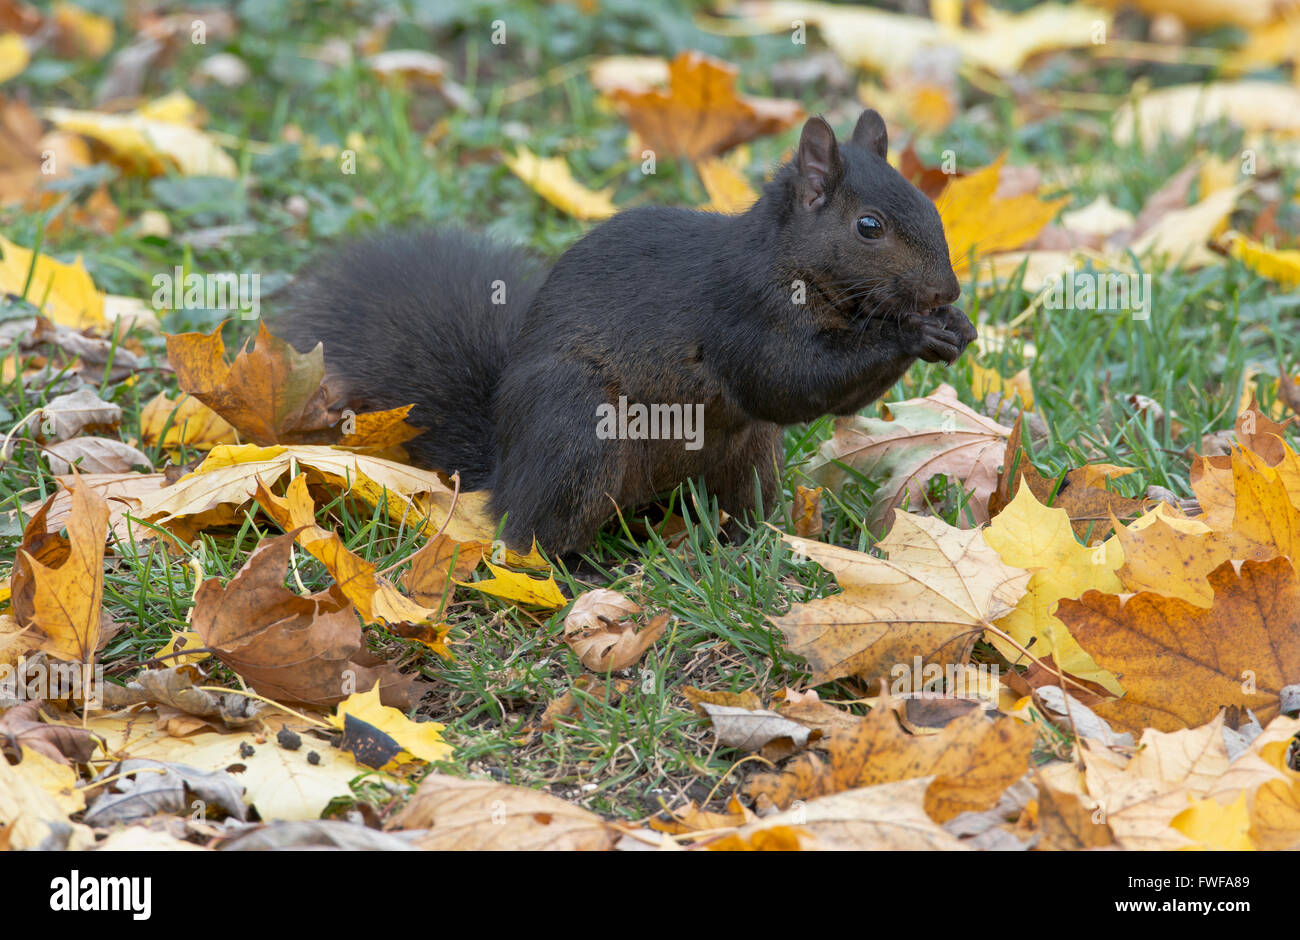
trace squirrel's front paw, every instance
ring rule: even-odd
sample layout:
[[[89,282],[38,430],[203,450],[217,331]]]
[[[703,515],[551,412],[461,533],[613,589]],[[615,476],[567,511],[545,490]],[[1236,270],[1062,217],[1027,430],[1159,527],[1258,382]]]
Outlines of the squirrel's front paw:
[[[939,319],[948,331],[956,335],[960,340],[958,351],[963,351],[968,344],[977,338],[977,331],[974,324],[960,308],[952,305],[946,305],[933,311],[930,315]]]
[[[902,318],[901,327],[908,354],[928,362],[954,362],[967,345],[977,336],[974,326],[961,310],[948,304],[929,313],[909,313]]]

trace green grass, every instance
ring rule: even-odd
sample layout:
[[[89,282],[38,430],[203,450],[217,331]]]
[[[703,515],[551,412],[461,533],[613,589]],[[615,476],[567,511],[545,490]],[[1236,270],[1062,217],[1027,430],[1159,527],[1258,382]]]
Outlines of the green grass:
[[[103,169],[74,179],[64,203],[41,215],[5,209],[0,220],[8,238],[68,257],[79,251],[101,289],[149,298],[152,274],[180,264],[197,272],[256,271],[270,291],[332,238],[383,224],[451,221],[496,232],[554,258],[586,228],[551,208],[507,171],[494,154],[517,132],[539,155],[565,154],[578,177],[592,187],[614,185],[618,204],[697,205],[706,198],[694,170],[666,159],[649,178],[625,154],[626,127],[598,101],[575,58],[595,53],[668,54],[697,47],[737,63],[746,92],[770,95],[770,65],[798,52],[780,37],[721,38],[692,26],[691,4],[604,0],[599,15],[587,16],[567,5],[427,4],[423,20],[395,27],[388,47],[431,47],[450,61],[482,107],[478,115],[448,112],[430,92],[411,94],[383,86],[358,65],[329,70],[318,61],[319,47],[382,3],[305,4],[285,1],[240,5],[251,20],[231,39],[181,48],[174,63],[150,77],[150,95],[176,88],[201,57],[224,50],[243,56],[255,78],[241,89],[187,88],[226,136],[244,175],[235,183],[110,177],[109,188],[125,219],[162,207],[175,227],[170,238],[140,237],[130,225],[107,237],[68,226],[47,233],[54,217],[101,185]],[[447,768],[550,790],[600,812],[638,818],[665,804],[731,791],[725,777],[743,754],[715,750],[710,729],[684,703],[682,685],[770,694],[807,681],[806,666],[787,652],[767,617],[834,589],[833,579],[814,565],[797,565],[771,528],[760,527],[741,541],[719,539],[718,513],[706,494],[688,486],[675,495],[673,509],[685,517],[685,536],[669,545],[651,530],[609,526],[577,572],[557,572],[568,593],[607,584],[674,618],[672,628],[630,676],[633,690],[613,701],[583,694],[583,714],[529,737],[547,703],[567,692],[584,670],[562,641],[560,615],[542,618],[469,590],[458,590],[447,612],[456,660],[448,664],[381,630],[367,631],[374,650],[426,675],[434,690],[419,712],[446,724],[457,755]],[[1138,322],[1123,312],[1023,314],[1033,298],[1016,285],[962,299],[974,320],[1020,328],[1005,348],[977,359],[1008,376],[1027,365],[1050,437],[1033,451],[1045,474],[1100,460],[1137,468],[1116,486],[1129,496],[1155,484],[1188,496],[1187,470],[1204,434],[1231,427],[1245,370],[1300,372],[1300,302],[1230,261],[1198,272],[1155,271],[1152,319]],[[1077,208],[1102,193],[1132,211],[1199,153],[1236,154],[1240,136],[1221,126],[1148,154],[1112,143],[1104,113],[1066,111],[1024,125],[1010,102],[967,89],[983,115],[964,114],[942,135],[917,140],[926,159],[953,148],[963,170],[982,166],[1007,149],[1010,160],[1052,172],[1078,167],[1079,180],[1066,191]],[[105,606],[126,627],[102,656],[112,676],[127,677],[185,624],[196,580],[187,558],[166,553],[157,540],[116,547],[105,582]],[[342,499],[320,509],[321,524],[336,526],[348,546],[384,569],[410,555],[420,540],[378,511],[360,513]],[[1123,95],[1140,74],[1156,85],[1206,77],[1208,69],[1102,64],[1082,70],[1044,68],[1055,89]],[[40,103],[86,107],[103,66],[48,60],[13,82]],[[826,539],[867,550],[876,538],[863,524],[875,487],[864,479],[825,496]],[[21,440],[0,472],[0,504],[10,510],[52,493],[53,481],[35,448]],[[239,529],[208,532],[200,558],[204,576],[230,577],[272,525],[251,513]],[[140,407],[159,391],[176,391],[169,375],[155,370],[100,390],[124,409],[123,437],[135,434]],[[946,381],[971,405],[969,359],[949,368],[919,364],[890,398],[927,394]],[[786,495],[805,480],[801,467],[831,432],[825,419],[787,432]],[[9,427],[50,396],[12,381],[0,388],[0,419]],[[750,177],[756,182],[795,141],[795,131],[750,146]],[[829,111],[843,130],[856,106],[812,86],[801,93],[810,112]],[[212,328],[224,313],[186,310],[164,317],[167,332]],[[347,177],[319,147],[339,148],[360,137],[359,173]],[[1130,393],[1151,396],[1177,424],[1135,417],[1124,401]],[[188,247],[184,237],[221,224],[249,227],[219,244]],[[329,584],[322,566],[298,552],[298,575],[311,590]],[[505,15],[513,38],[505,49],[487,43],[483,23]],[[851,702],[863,692],[854,682],[822,688],[823,698]],[[21,533],[13,520],[0,527],[0,551],[11,557]],[[953,522],[961,500],[938,484],[932,493]],[[226,327],[227,346],[243,342],[252,325],[237,320]],[[165,362],[162,338],[139,337],[144,351]],[[0,308],[0,322],[31,310],[12,298]],[[1294,196],[1297,180],[1292,168],[1276,184]],[[311,207],[305,222],[289,210],[299,198]]]

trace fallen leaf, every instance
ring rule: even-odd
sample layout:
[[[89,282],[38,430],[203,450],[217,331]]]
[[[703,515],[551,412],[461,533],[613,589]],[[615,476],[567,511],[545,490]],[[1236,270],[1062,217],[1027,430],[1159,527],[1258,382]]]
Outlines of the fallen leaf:
[[[1278,556],[1300,558],[1300,509],[1293,502],[1285,478],[1252,452],[1236,449],[1229,459],[1233,493],[1232,518],[1230,525],[1192,528],[1160,516],[1144,527],[1130,526],[1117,529],[1117,537],[1123,548],[1125,560],[1117,575],[1129,591],[1151,591],[1207,608],[1215,600],[1208,576],[1228,559],[1265,561]]]
[[[0,825],[9,848],[19,850],[40,848],[47,845],[51,848],[86,849],[94,844],[93,832],[83,824],[71,822],[68,818],[69,812],[55,795],[47,791],[43,765],[36,761],[12,764],[0,758]]]
[[[1115,518],[1125,519],[1142,511],[1145,504],[1144,500],[1125,497],[1106,488],[1107,481],[1132,471],[1101,464],[1092,469],[1087,466],[1068,471],[1058,485],[1057,479],[1043,476],[1029,460],[1021,445],[1021,428],[1022,418],[1018,417],[1007,440],[995,489],[989,497],[988,508],[990,515],[995,516],[1003,512],[1022,485],[1027,486],[1040,504],[1065,510],[1077,537],[1093,545],[1113,528],[1112,522]]]
[[[477,581],[458,581],[457,583],[506,600],[533,606],[554,609],[564,606],[568,601],[556,584],[553,575],[543,579],[534,579],[520,573],[510,571],[486,561],[487,566],[493,577]]]
[[[1234,705],[1253,711],[1263,723],[1278,713],[1280,690],[1300,677],[1300,583],[1289,559],[1279,558],[1264,562],[1223,563],[1208,576],[1214,599],[1210,609],[1145,591],[1126,599],[1090,590],[1078,600],[1062,600],[1057,614],[1099,665],[1117,675],[1126,693],[1122,699],[1094,706],[1097,713],[1122,729],[1137,731],[1148,727],[1166,731],[1199,725],[1211,720],[1220,708]]]
[[[998,466],[1011,430],[975,412],[957,399],[955,389],[945,384],[929,396],[888,404],[884,419],[859,416],[837,418],[833,438],[822,446],[807,472],[815,481],[834,488],[840,486],[847,477],[844,467],[880,483],[865,522],[873,530],[882,529],[905,498],[914,509],[924,505],[926,484],[937,474],[944,474],[972,495],[967,505],[977,524],[988,521],[987,505],[997,481]]]
[[[1288,250],[1272,249],[1239,234],[1229,240],[1229,253],[1252,271],[1275,282],[1284,289],[1291,290],[1300,287],[1300,250]]]
[[[416,760],[433,763],[449,759],[454,749],[443,741],[441,733],[446,726],[434,721],[413,722],[397,709],[381,704],[379,688],[377,684],[367,692],[354,693],[337,705],[335,713],[330,720],[335,727],[344,733],[341,748],[351,752],[364,765],[395,769],[398,765]],[[354,746],[357,739],[368,740],[372,737],[385,738],[394,744],[398,752],[396,757],[374,764],[364,758],[365,752]],[[364,726],[364,735],[356,725]]]
[[[679,154],[697,161],[723,152],[757,137],[778,133],[791,127],[803,118],[804,112],[799,102],[791,100],[752,98],[738,95],[735,86],[738,70],[730,64],[697,52],[687,51],[679,54],[669,65],[669,90],[613,88],[608,93],[629,125],[649,148],[658,152]]]
[[[531,789],[482,780],[462,779],[436,773],[427,776],[413,797],[387,825],[387,829],[428,829],[413,842],[420,848],[430,850],[606,850],[612,847],[615,835],[609,825],[597,815],[551,795]]]
[[[1207,246],[1212,237],[1224,226],[1238,199],[1252,184],[1247,182],[1210,194],[1194,205],[1168,212],[1128,246],[1130,251],[1141,258],[1150,254],[1165,258],[1183,268],[1195,268],[1217,263],[1219,259]]]
[[[952,179],[935,202],[942,219],[954,270],[960,275],[969,269],[972,263],[987,255],[1020,247],[1035,238],[1068,201],[1068,197],[1047,201],[1032,192],[1003,199],[997,196],[999,178],[1005,155],[992,164],[963,177]]]
[[[268,487],[295,469],[309,476],[309,483],[319,483],[336,492],[349,493],[372,507],[384,507],[390,519],[416,527],[431,536],[444,529],[447,536],[461,542],[492,542],[498,525],[489,512],[484,493],[461,493],[455,500],[455,512],[447,519],[456,493],[439,474],[376,457],[326,446],[298,445],[290,446],[218,445],[196,469],[142,502],[140,518],[188,533],[208,525],[228,524],[236,517],[233,510],[255,498],[259,481]],[[506,561],[525,566],[532,559],[507,552]]]
[[[643,611],[641,607],[619,592],[608,589],[595,589],[584,593],[577,598],[564,620],[564,639],[586,668],[601,673],[626,669],[638,662],[645,652],[662,634],[668,623],[668,614],[664,613],[644,624],[638,624],[634,618]]]
[[[66,486],[71,496],[71,508],[67,521],[68,539],[46,534],[46,515],[52,499],[30,520],[17,553],[11,578],[13,613],[20,624],[34,628],[29,643],[66,662],[90,662],[100,642],[105,545],[109,513],[104,497],[74,477]]]
[[[1124,551],[1115,537],[1094,548],[1083,546],[1076,539],[1065,510],[1044,508],[1028,487],[1021,487],[1012,501],[984,531],[985,539],[1006,563],[1032,572],[1026,592],[1015,609],[994,624],[1037,658],[1053,657],[1063,671],[1119,695],[1121,689],[1115,677],[1095,663],[1056,616],[1057,604],[1064,598],[1076,598],[1090,589],[1117,595],[1124,587],[1114,572],[1123,563]],[[1013,664],[1025,665],[1023,653],[994,633],[987,638]]]
[[[701,702],[698,706],[710,718],[719,746],[747,751],[759,751],[775,741],[785,739],[788,747],[801,748],[808,742],[810,734],[809,728],[774,711],[763,709],[758,710]]]
[[[117,537],[131,541],[153,532],[139,523],[140,508],[145,497],[158,491],[164,484],[164,473],[147,474],[131,472],[102,474],[79,473],[75,476],[87,487],[102,494],[109,507],[109,526]],[[65,527],[72,508],[72,498],[69,489],[73,475],[55,477],[59,487],[47,512],[47,525],[52,532]],[[40,509],[40,502],[23,505],[22,513],[29,518]],[[127,514],[137,517],[134,524]]]
[[[222,662],[245,679],[260,694],[279,701],[332,705],[351,695],[350,683],[366,688],[379,681],[384,703],[408,707],[411,683],[389,664],[375,666],[362,661],[363,641],[355,610],[337,586],[303,598],[282,586],[293,543],[292,534],[262,540],[227,585],[215,577],[201,583],[196,593],[191,627]]]
[[[1241,793],[1233,803],[1225,806],[1212,799],[1198,800],[1171,821],[1170,826],[1186,836],[1200,848],[1230,851],[1249,851],[1255,848],[1249,834],[1251,822],[1246,803],[1246,793]]]
[[[696,169],[709,196],[709,202],[702,210],[727,214],[738,214],[748,210],[758,198],[758,193],[753,189],[740,171],[728,161],[716,157],[699,160],[696,164]]]
[[[1198,127],[1224,118],[1248,131],[1269,130],[1291,133],[1300,132],[1300,89],[1281,83],[1266,81],[1241,81],[1204,84],[1167,86],[1137,97],[1136,102],[1123,104],[1116,113],[1113,126],[1115,141],[1124,146],[1137,139],[1145,149],[1151,149],[1164,134],[1176,139],[1189,136]]]
[[[502,159],[515,175],[552,205],[569,215],[582,220],[598,220],[608,218],[616,213],[617,208],[611,201],[612,187],[597,191],[589,190],[573,178],[571,170],[563,157],[540,158],[525,147],[520,146],[516,155],[504,155]]]
[[[322,528],[315,521],[315,504],[308,491],[306,476],[300,474],[289,481],[284,498],[276,496],[259,482],[256,496],[260,505],[287,533],[295,535],[298,543],[324,564],[339,589],[356,608],[365,623],[422,623],[430,619],[433,612],[403,595],[385,578],[378,574],[375,565],[347,549],[336,532]]]
[[[327,394],[322,385],[325,373],[323,352],[319,344],[311,353],[301,354],[269,332],[261,321],[253,349],[243,348],[228,365],[220,326],[210,334],[188,333],[167,336],[168,357],[182,389],[203,403],[255,443],[264,445],[281,442],[316,441],[327,436],[331,425],[327,410]]]
[[[0,35],[0,83],[6,82],[20,74],[26,69],[30,61],[30,56],[26,43],[21,35],[9,32]]]
[[[767,849],[784,850],[876,851],[964,850],[964,846],[928,816],[921,800],[926,797],[931,778],[922,777],[854,789],[808,801],[796,808],[766,817],[708,844],[708,848],[715,851]]]
[[[418,603],[431,609],[442,610],[450,597],[457,579],[466,579],[490,550],[491,544],[477,541],[459,542],[442,533],[427,541],[410,559],[410,565],[403,577],[402,584],[409,596]]]
[[[55,323],[75,328],[103,326],[105,322],[104,296],[97,290],[79,255],[71,264],[62,263],[45,254],[37,254],[0,237],[0,251],[4,252],[0,264],[0,290],[26,299]]]
[[[244,789],[244,799],[264,819],[289,820],[315,820],[333,799],[352,797],[351,781],[363,774],[374,783],[389,779],[384,775],[358,766],[349,754],[313,738],[303,737],[301,745],[292,749],[277,744],[277,732],[288,727],[303,729],[306,724],[291,716],[263,715],[264,732],[222,733],[202,732],[182,738],[171,737],[150,718],[128,713],[91,717],[88,728],[105,740],[105,750],[116,759],[129,757],[179,763],[201,770],[227,770]]]
[[[1004,563],[985,540],[982,530],[958,530],[941,521],[899,511],[893,528],[877,547],[889,555],[888,560],[840,547],[786,536],[782,537],[796,551],[833,572],[842,592],[793,607],[787,615],[771,618],[784,634],[789,652],[807,658],[816,685],[847,674],[882,678],[917,657],[926,663],[964,663],[979,633],[1015,608],[1026,589],[1031,574]]]
[[[74,465],[80,471],[93,474],[119,474],[129,472],[140,466],[152,471],[152,464],[147,456],[136,448],[117,440],[97,437],[84,436],[47,445],[42,450],[49,463],[51,471],[57,475],[68,475]]]
[[[940,823],[964,812],[985,810],[994,804],[1005,789],[1025,774],[1036,734],[1032,728],[1010,717],[991,721],[982,711],[971,711],[934,734],[912,735],[903,730],[891,708],[876,707],[853,728],[836,730],[818,743],[818,751],[795,758],[779,773],[757,775],[745,783],[745,794],[755,798],[763,797],[783,808],[798,799],[808,799],[855,788],[932,776],[923,796],[927,817]]]
[[[46,108],[43,115],[59,129],[87,137],[106,148],[116,163],[129,173],[154,177],[174,170],[185,176],[204,176],[234,179],[240,175],[236,163],[213,139],[191,123],[194,105],[182,96],[156,100],[132,113],[117,114],[57,107]]]
[[[1037,817],[1043,836],[1043,844],[1038,847],[1072,851],[1102,848],[1114,843],[1114,833],[1104,821],[1098,821],[1099,814],[1096,807],[1090,805],[1076,794],[1057,791],[1040,782],[1038,789]]]
[[[196,450],[207,451],[220,444],[232,444],[236,442],[236,431],[227,421],[196,398],[181,393],[174,402],[161,392],[145,405],[140,414],[140,427],[141,439],[145,445],[174,451],[183,446]]]
[[[808,488],[796,484],[792,510],[794,534],[799,537],[816,539],[820,538],[824,526],[820,503],[823,487]]]
[[[90,388],[81,388],[76,391],[57,396],[41,407],[31,419],[31,426],[37,429],[39,438],[43,443],[53,443],[67,440],[87,430],[113,429],[121,422],[122,410],[115,404],[104,401]]]
[[[97,744],[92,734],[86,729],[64,724],[51,718],[43,719],[41,710],[43,703],[39,700],[28,700],[9,708],[0,718],[0,744],[4,752],[17,755],[25,751],[34,752],[62,766],[70,766],[87,763],[95,752]]]

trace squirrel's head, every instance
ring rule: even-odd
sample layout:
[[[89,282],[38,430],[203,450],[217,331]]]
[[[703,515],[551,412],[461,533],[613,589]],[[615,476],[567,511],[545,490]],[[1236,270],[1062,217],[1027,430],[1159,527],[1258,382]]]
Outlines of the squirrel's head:
[[[810,118],[803,127],[797,154],[777,180],[784,190],[786,261],[814,277],[816,288],[840,306],[850,306],[855,313],[926,311],[956,301],[961,289],[951,265],[941,220],[934,204],[886,161],[888,143],[885,123],[876,110],[863,111],[848,142],[838,142],[830,125],[821,117]]]

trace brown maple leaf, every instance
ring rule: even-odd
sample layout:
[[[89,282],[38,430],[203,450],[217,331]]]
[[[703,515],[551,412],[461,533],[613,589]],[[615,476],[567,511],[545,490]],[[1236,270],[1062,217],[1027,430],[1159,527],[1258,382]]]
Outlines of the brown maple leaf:
[[[613,88],[609,94],[629,125],[648,146],[663,153],[677,153],[695,160],[721,153],[756,137],[780,132],[792,126],[804,116],[803,107],[796,101],[738,96],[735,87],[738,70],[727,62],[688,50],[678,55],[669,65],[669,90]]]
[[[983,711],[973,711],[953,721],[935,734],[912,735],[903,730],[893,709],[882,702],[852,728],[836,728],[817,745],[826,757],[811,752],[794,759],[781,773],[761,774],[748,781],[743,789],[749,797],[764,797],[782,808],[797,799],[807,799],[861,787],[934,775],[925,797],[926,812],[939,823],[967,811],[981,811],[993,805],[1006,788],[1025,774],[1036,734],[1033,728],[1013,718],[990,719]]]
[[[71,495],[71,507],[66,519],[68,538],[46,531],[46,517],[56,498],[52,495],[29,521],[16,556],[11,581],[13,615],[19,624],[34,631],[25,641],[59,659],[72,662],[89,662],[113,625],[104,616],[102,608],[104,555],[110,511],[102,495],[75,476],[60,479]]]
[[[298,353],[290,344],[270,333],[262,321],[252,349],[247,345],[228,363],[220,325],[211,334],[187,333],[166,336],[168,356],[182,390],[209,407],[241,435],[259,445],[279,443],[337,443],[380,450],[407,441],[421,432],[404,423],[410,406],[382,412],[351,416],[350,421],[339,422],[339,416],[329,410],[329,393],[325,385],[324,350],[319,344],[308,353]]]
[[[1267,562],[1248,561],[1240,563],[1225,562],[1208,575],[1214,601],[1209,609],[1147,591],[1123,598],[1090,590],[1077,600],[1062,600],[1057,614],[1097,663],[1117,675],[1126,692],[1123,698],[1094,706],[1095,711],[1119,729],[1137,731],[1149,727],[1167,731],[1206,723],[1224,706],[1251,708],[1262,723],[1279,713],[1282,687],[1300,682],[1300,581],[1289,558],[1276,558]]]
[[[287,590],[283,584],[294,539],[293,533],[262,540],[230,582],[223,585],[218,577],[204,581],[196,592],[192,626],[215,655],[261,694],[280,701],[330,705],[343,700],[356,689],[370,689],[378,680],[383,704],[409,708],[412,683],[391,665],[374,662],[365,651],[356,609],[337,586],[304,597]]]

